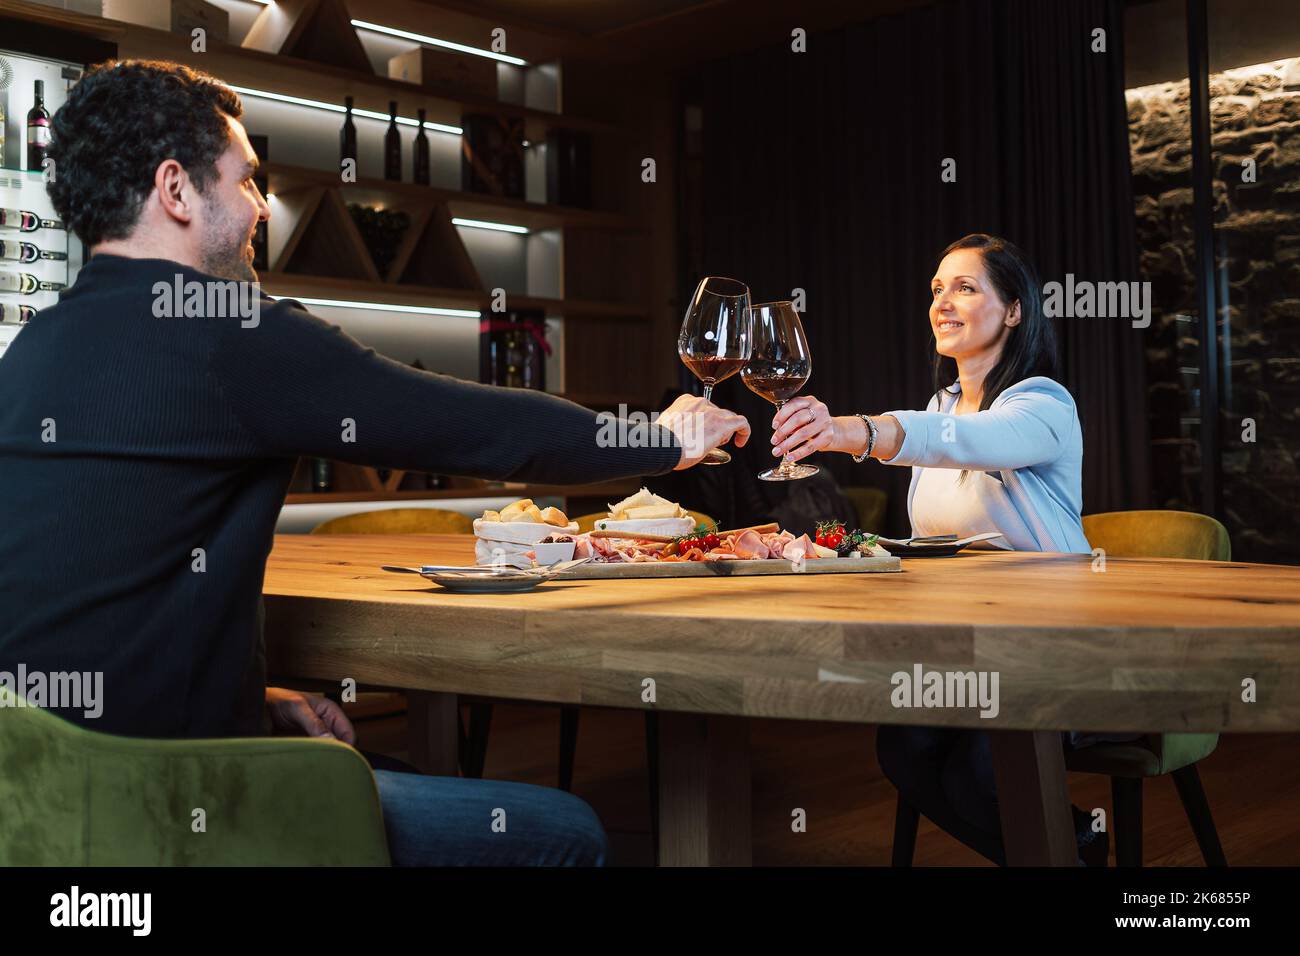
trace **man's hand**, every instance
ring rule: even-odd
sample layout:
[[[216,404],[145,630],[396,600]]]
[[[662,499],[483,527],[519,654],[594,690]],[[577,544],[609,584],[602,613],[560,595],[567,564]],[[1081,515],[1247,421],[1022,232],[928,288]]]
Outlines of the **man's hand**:
[[[352,724],[337,704],[325,697],[279,688],[267,687],[265,696],[267,709],[274,729],[281,733],[319,737],[332,737],[349,744],[355,744],[356,736]]]
[[[719,407],[701,397],[683,394],[658,416],[657,423],[673,433],[682,446],[682,457],[674,470],[681,470],[697,464],[709,450],[734,439],[737,448],[745,445],[751,432],[747,419],[743,416]]]

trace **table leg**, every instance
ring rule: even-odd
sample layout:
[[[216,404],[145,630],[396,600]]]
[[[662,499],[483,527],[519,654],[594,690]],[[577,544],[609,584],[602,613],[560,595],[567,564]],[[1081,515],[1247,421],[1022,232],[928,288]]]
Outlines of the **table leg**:
[[[750,866],[752,858],[751,793],[749,731],[747,718],[670,712],[658,713],[659,789],[659,866]]]
[[[1060,731],[990,731],[992,753],[1007,864],[1013,866],[1076,866],[1078,858],[1066,779]]]
[[[409,762],[422,772],[442,776],[456,776],[458,772],[459,740],[457,695],[452,692],[407,691],[408,713],[408,740]]]

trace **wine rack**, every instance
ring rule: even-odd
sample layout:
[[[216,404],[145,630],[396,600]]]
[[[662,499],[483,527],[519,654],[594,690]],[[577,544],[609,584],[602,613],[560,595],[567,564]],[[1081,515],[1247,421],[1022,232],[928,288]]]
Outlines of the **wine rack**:
[[[0,92],[0,115],[7,116],[8,133],[19,131],[19,135],[0,136],[0,215],[0,355],[7,349],[32,314],[57,302],[59,291],[72,283],[83,256],[80,242],[62,226],[47,193],[44,170],[28,170],[28,147],[23,133],[23,118],[34,104],[36,83],[41,85],[46,107],[52,113],[63,103],[69,83],[65,71],[69,64],[0,49],[4,82]]]

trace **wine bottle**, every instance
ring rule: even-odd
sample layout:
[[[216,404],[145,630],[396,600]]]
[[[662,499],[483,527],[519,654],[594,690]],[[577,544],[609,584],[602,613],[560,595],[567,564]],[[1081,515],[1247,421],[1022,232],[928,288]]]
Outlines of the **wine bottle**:
[[[12,272],[5,270],[0,270],[0,292],[11,292],[26,295],[33,294],[38,291],[60,291],[66,288],[66,284],[39,279],[35,276],[28,273]]]
[[[0,258],[27,264],[41,260],[66,261],[68,255],[63,252],[43,250],[32,243],[12,240],[6,240],[0,239]]]
[[[312,476],[312,491],[318,493],[327,493],[333,490],[333,464],[331,460],[316,457],[313,461]]]
[[[33,232],[38,229],[43,228],[63,230],[65,226],[61,221],[54,219],[44,219],[32,212],[7,208],[0,208],[0,228],[17,230],[23,232]]]
[[[42,171],[48,145],[50,141],[50,115],[44,105],[44,85],[42,80],[35,80],[35,104],[27,115],[27,160],[26,169],[30,171]]]
[[[357,141],[356,128],[352,119],[353,101],[353,96],[346,96],[345,101],[346,109],[345,120],[340,135],[340,160],[357,160]]]
[[[385,136],[384,157],[384,175],[386,180],[395,181],[401,181],[401,142],[396,120],[397,114],[397,101],[390,101],[390,123]]]
[[[418,184],[430,185],[430,151],[429,142],[424,125],[426,112],[423,108],[418,110],[419,128],[415,141],[413,168],[413,181]]]
[[[12,324],[20,324],[28,322],[36,313],[36,309],[29,305],[5,302],[0,304],[0,322]]]

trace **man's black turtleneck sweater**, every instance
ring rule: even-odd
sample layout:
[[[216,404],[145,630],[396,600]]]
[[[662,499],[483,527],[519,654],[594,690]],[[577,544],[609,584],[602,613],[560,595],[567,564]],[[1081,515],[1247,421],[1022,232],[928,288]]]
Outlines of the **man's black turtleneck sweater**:
[[[0,672],[103,672],[103,716],[85,721],[80,711],[58,711],[96,730],[138,736],[199,737],[249,735],[263,732],[264,667],[257,613],[265,566],[279,512],[298,456],[320,457],[376,466],[479,477],[569,483],[665,473],[681,455],[674,437],[660,430],[648,448],[599,447],[597,414],[567,401],[528,390],[494,388],[412,369],[377,354],[290,300],[260,299],[260,319],[155,317],[155,283],[221,281],[169,260],[98,255],[91,258],[57,304],[36,314],[0,361]]]

